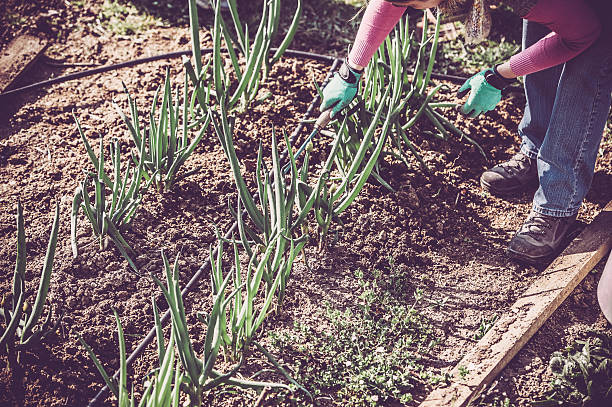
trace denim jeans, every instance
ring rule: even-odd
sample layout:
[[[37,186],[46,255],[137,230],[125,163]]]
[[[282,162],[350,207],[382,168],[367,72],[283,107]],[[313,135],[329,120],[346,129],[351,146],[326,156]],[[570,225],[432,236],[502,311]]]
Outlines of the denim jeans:
[[[606,121],[610,111],[612,87],[612,36],[605,33],[587,50],[564,64],[525,76],[525,93],[527,101],[523,118],[517,130],[522,138],[521,151],[529,157],[537,160],[539,180],[540,185],[533,198],[533,208],[535,212],[546,215],[560,217],[575,215],[591,185],[598,151]],[[539,24],[523,20],[523,48],[529,47],[551,31]]]

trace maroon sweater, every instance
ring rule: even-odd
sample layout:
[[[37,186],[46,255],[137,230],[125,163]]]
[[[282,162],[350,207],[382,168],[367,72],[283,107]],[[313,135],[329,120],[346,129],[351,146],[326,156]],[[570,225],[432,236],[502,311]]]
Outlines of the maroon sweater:
[[[510,62],[511,69],[515,75],[520,76],[539,71],[565,62],[573,58],[585,50],[597,40],[601,32],[601,25],[593,10],[582,0],[540,0],[522,16],[527,20],[543,24],[553,32],[530,47],[511,57]],[[366,10],[349,56],[350,62],[357,65],[365,66],[405,11],[406,7],[397,7],[384,0],[371,0]]]

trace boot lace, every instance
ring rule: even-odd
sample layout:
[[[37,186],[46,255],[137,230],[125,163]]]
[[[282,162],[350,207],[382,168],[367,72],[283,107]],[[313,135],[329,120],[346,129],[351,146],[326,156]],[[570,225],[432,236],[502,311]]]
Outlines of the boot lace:
[[[552,217],[536,213],[532,213],[526,220],[523,225],[520,233],[536,238],[544,236],[553,228],[553,222],[554,218]]]
[[[513,156],[510,160],[499,165],[505,170],[505,171],[512,175],[523,171],[531,165],[529,157],[524,154],[519,152]]]

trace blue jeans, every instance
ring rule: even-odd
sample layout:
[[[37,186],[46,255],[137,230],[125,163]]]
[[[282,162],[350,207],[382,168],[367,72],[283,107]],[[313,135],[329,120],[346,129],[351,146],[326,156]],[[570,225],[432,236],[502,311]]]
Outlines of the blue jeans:
[[[581,54],[564,64],[525,76],[525,93],[527,101],[523,118],[518,130],[522,140],[521,151],[532,159],[537,159],[539,186],[533,200],[533,208],[535,212],[546,215],[560,217],[575,215],[591,185],[598,151],[610,109],[612,88],[612,37],[608,34],[603,34],[598,41]],[[523,20],[523,48],[529,47],[551,31],[539,24]]]

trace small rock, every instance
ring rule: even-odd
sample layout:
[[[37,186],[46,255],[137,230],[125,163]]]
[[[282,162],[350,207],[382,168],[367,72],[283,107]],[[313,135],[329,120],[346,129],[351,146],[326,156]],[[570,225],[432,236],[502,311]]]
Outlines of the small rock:
[[[413,209],[421,207],[420,206],[420,202],[417,194],[415,189],[411,186],[408,186],[406,197],[408,205]]]

